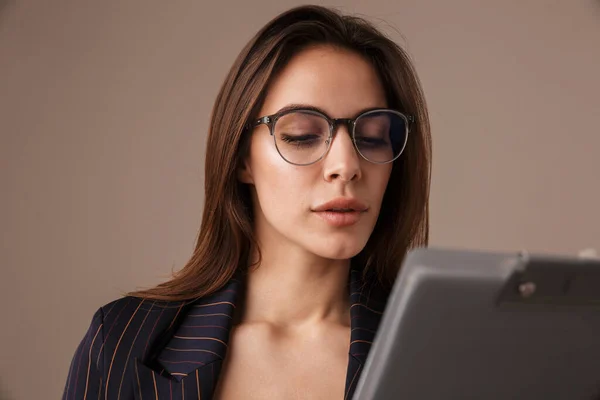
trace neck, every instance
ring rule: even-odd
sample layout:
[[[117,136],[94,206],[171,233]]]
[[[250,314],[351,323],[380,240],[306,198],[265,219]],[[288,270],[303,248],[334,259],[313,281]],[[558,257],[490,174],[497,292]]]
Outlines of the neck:
[[[251,322],[266,322],[282,326],[294,326],[324,322],[340,323],[349,326],[349,296],[347,286],[350,260],[335,260],[323,259],[299,249],[266,248],[261,247],[261,262],[259,266],[251,269],[248,275],[243,310],[240,323]]]

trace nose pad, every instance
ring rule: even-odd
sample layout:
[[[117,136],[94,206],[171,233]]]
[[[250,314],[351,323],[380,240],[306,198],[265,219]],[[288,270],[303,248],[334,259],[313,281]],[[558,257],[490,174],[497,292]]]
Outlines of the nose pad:
[[[352,136],[352,132],[354,121],[351,119],[347,119],[341,118],[339,119],[335,119],[334,122],[334,135],[343,125],[346,129],[347,133],[351,138]]]
[[[354,141],[352,136],[353,122],[351,119],[335,119],[334,124],[333,131],[331,136],[328,140],[328,146],[334,142],[333,141],[340,135],[340,130],[344,130],[342,127],[345,127],[345,131],[346,135],[344,135],[350,142],[352,146],[352,150],[356,153],[356,149]],[[332,143],[329,143],[330,140]]]

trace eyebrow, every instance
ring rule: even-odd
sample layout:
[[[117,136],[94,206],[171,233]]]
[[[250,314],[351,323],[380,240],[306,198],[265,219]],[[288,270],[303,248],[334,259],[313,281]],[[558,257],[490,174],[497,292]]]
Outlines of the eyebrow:
[[[291,111],[302,110],[307,110],[317,112],[322,114],[330,118],[332,118],[321,108],[313,105],[300,103],[294,103],[286,105],[273,114],[277,114]],[[361,114],[366,112],[378,109],[387,109],[387,107],[372,107],[368,108],[362,109],[351,118],[356,117]],[[346,118],[345,116],[340,118]]]

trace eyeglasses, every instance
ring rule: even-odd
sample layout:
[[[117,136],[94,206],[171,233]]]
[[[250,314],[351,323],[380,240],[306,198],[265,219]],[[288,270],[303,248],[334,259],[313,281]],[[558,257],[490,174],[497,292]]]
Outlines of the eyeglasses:
[[[334,119],[315,109],[301,108],[285,109],[277,113],[262,117],[249,124],[248,128],[253,128],[265,123],[269,127],[271,136],[273,136],[276,148],[281,157],[290,164],[304,166],[316,163],[324,157],[330,148],[338,124],[346,124],[350,133],[355,148],[362,158],[373,163],[382,164],[393,162],[401,155],[406,145],[411,124],[415,121],[414,116],[409,116],[397,111],[389,109],[375,109],[364,112],[353,119],[342,118]]]

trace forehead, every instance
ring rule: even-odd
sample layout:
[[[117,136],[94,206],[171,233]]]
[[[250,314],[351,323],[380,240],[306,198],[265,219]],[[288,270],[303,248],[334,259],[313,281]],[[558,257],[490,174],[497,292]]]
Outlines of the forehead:
[[[276,77],[272,81],[268,88],[260,115],[272,114],[289,104],[307,104],[321,108],[331,117],[335,118],[352,117],[366,109],[387,107],[385,93],[382,84],[376,71],[370,63],[357,53],[348,50],[327,46],[319,46],[306,49],[296,54]]]

